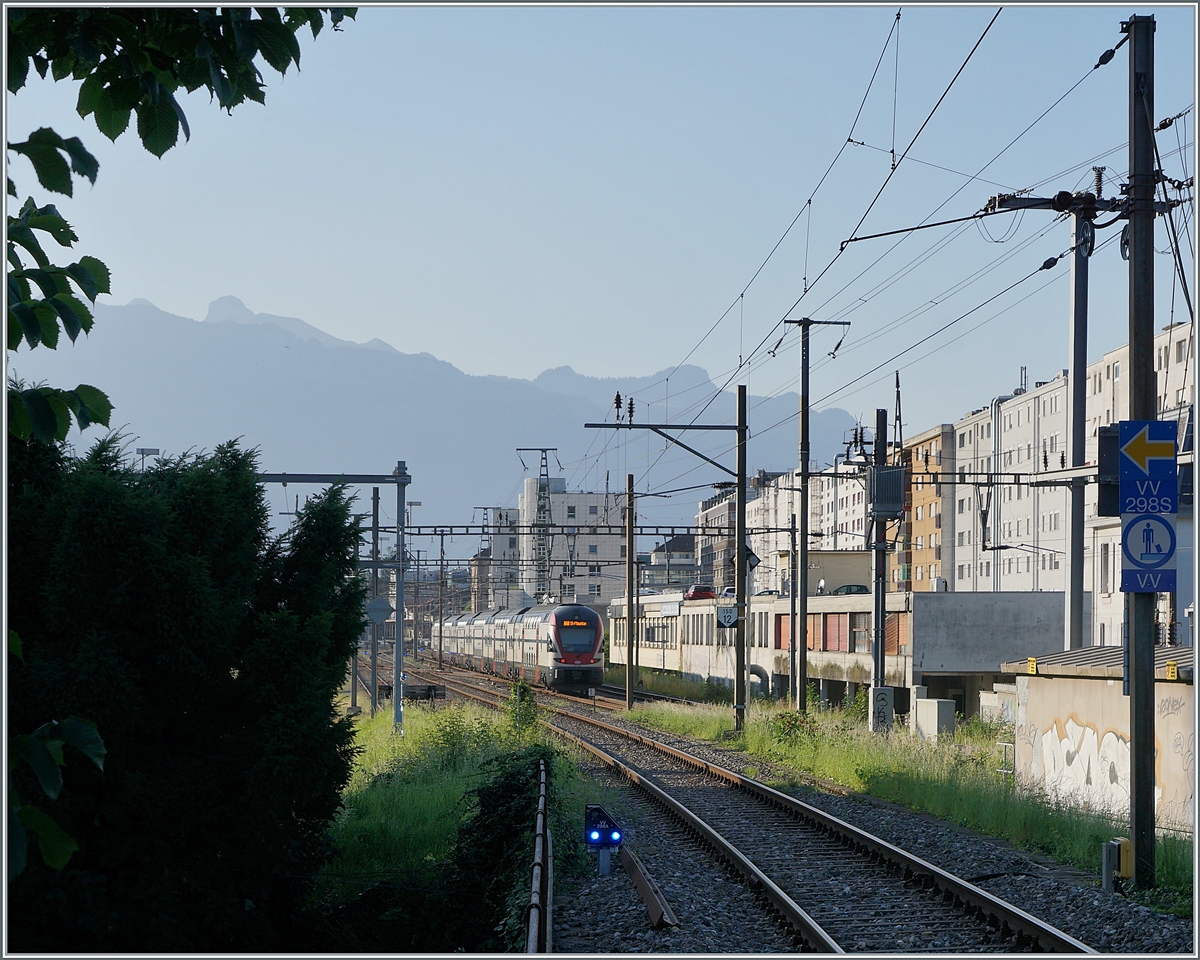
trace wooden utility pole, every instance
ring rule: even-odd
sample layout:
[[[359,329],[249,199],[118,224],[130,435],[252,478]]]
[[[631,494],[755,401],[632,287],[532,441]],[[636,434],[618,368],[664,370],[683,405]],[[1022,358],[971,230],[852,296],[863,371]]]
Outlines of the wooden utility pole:
[[[1153,123],[1155,17],[1133,16],[1121,26],[1129,41],[1129,140],[1128,191],[1129,343],[1129,420],[1152,420],[1157,418],[1153,346],[1154,324],[1154,232],[1156,176]],[[1134,859],[1134,884],[1145,889],[1155,885],[1155,844],[1154,621],[1156,593],[1130,593],[1129,602],[1128,642],[1130,729],[1130,828]]]

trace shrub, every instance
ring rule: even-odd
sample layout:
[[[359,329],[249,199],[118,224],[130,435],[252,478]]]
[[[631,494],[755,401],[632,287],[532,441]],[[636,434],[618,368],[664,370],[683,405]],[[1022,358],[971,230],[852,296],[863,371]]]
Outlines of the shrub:
[[[358,531],[345,490],[335,486],[303,506],[289,535],[272,540],[255,454],[226,443],[209,455],[165,460],[139,474],[124,466],[116,437],[101,441],[83,458],[9,437],[9,618],[23,641],[25,663],[10,673],[7,719],[11,730],[33,729],[50,717],[84,716],[97,723],[108,751],[103,775],[84,765],[68,765],[54,816],[81,848],[60,873],[33,862],[9,888],[9,946],[19,951],[153,952],[273,949],[303,909],[309,878],[329,851],[326,831],[350,772],[352,728],[332,707],[361,628],[364,588],[356,573]]]

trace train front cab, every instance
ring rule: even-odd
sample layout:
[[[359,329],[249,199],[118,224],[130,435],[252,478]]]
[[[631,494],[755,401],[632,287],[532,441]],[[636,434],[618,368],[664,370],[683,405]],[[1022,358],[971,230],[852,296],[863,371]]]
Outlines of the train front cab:
[[[599,614],[583,605],[565,605],[555,609],[551,626],[552,662],[547,665],[546,679],[550,687],[568,692],[586,693],[587,689],[603,684],[603,659],[602,652],[603,626]]]

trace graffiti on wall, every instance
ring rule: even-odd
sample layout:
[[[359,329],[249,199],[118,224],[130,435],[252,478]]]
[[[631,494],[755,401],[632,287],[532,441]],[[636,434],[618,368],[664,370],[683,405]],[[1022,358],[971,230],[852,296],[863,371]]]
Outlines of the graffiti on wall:
[[[1041,787],[1048,796],[1062,802],[1103,810],[1124,818],[1130,809],[1130,747],[1127,733],[1110,727],[1099,728],[1072,715],[1055,718],[1048,724],[1028,723],[1018,725],[1016,732],[1023,779]],[[1186,711],[1187,704],[1177,695],[1168,693],[1156,699],[1158,727],[1155,763],[1156,779],[1154,797],[1157,823],[1190,829],[1194,821],[1194,731],[1171,729],[1167,719]]]
[[[1057,721],[1044,730],[1025,724],[1017,733],[1030,747],[1031,767],[1029,772],[1033,780],[1042,782],[1047,794],[1060,801],[1103,809],[1113,813],[1127,813],[1130,803],[1128,738],[1111,729],[1102,733],[1090,724],[1081,724],[1072,716],[1063,721]],[[1156,804],[1162,789],[1156,789]]]
[[[1168,762],[1178,764],[1183,771],[1182,786],[1176,790],[1170,798],[1165,799],[1158,811],[1158,817],[1162,822],[1183,825],[1191,825],[1193,821],[1194,775],[1194,732],[1184,735],[1183,731],[1176,731],[1172,740],[1171,755]]]

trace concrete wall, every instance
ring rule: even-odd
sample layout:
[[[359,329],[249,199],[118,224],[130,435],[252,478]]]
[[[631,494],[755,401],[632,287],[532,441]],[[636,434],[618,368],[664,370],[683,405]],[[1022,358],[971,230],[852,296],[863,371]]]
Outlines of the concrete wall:
[[[912,593],[913,683],[921,683],[923,673],[997,673],[1001,663],[1059,651],[1063,648],[1064,597],[1061,592],[991,592],[987,593]]]
[[[1129,763],[1129,703],[1120,680],[1017,676],[1016,769],[1020,782],[1042,789],[1048,796],[1091,805],[1127,818],[1130,804]],[[1155,683],[1155,822],[1160,826],[1194,829],[1194,687],[1190,684],[1174,682]]]

